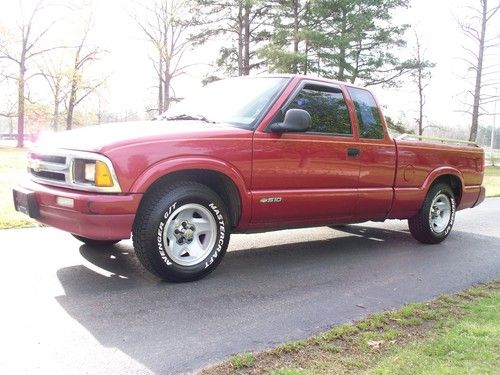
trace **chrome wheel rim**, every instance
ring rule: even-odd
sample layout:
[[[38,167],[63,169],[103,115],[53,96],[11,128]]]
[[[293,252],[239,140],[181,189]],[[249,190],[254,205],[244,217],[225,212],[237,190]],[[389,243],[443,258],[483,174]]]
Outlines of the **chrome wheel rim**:
[[[199,204],[186,204],[176,209],[168,218],[163,235],[163,244],[167,254],[175,263],[184,266],[190,266],[195,265],[203,261],[209,254],[215,245],[217,233],[217,225],[215,219],[209,210],[205,207]]]
[[[450,221],[452,213],[452,207],[450,199],[445,193],[439,194],[433,199],[429,215],[429,220],[431,228],[435,233],[440,233],[444,231],[448,225]]]

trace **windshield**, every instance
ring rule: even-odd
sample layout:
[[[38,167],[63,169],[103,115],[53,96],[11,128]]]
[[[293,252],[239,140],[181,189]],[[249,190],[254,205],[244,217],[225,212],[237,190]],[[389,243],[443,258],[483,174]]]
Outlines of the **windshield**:
[[[173,104],[171,108],[161,115],[161,119],[184,119],[203,120],[209,122],[222,122],[248,128],[253,127],[254,123],[265,108],[277,95],[288,79],[281,77],[253,77],[251,78],[234,78],[214,82],[196,91],[190,96],[178,103]]]

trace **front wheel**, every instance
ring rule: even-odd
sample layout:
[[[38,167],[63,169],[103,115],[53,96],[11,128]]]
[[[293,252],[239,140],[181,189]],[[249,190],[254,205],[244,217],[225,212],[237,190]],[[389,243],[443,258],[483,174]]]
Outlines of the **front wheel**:
[[[222,259],[228,246],[230,234],[230,224],[224,203],[216,193],[204,185],[193,182],[181,182],[174,185],[159,187],[147,194],[139,209],[133,228],[133,242],[137,257],[145,268],[165,280],[179,282],[197,280],[207,275],[215,269]]]
[[[409,228],[412,235],[415,239],[423,243],[430,244],[436,244],[442,242],[449,234],[455,221],[456,205],[454,194],[449,185],[442,183],[438,183],[431,187],[426,197],[422,208],[418,214],[408,220]]]

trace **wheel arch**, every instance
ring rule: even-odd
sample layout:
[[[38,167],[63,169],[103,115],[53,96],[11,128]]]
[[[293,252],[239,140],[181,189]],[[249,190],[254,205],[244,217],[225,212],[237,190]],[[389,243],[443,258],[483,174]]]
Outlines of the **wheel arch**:
[[[206,160],[192,159],[185,159],[181,160],[170,160],[157,164],[144,173],[132,185],[131,192],[144,193],[143,199],[159,184],[168,185],[174,182],[183,181],[193,181],[206,185],[217,193],[225,203],[229,211],[230,220],[233,227],[237,226],[241,219],[249,210],[246,206],[251,199],[247,198],[248,193],[242,177],[234,168],[220,161],[210,162]]]
[[[424,184],[424,189],[426,194],[432,186],[438,183],[444,183],[448,184],[454,193],[455,199],[457,206],[459,205],[462,197],[464,186],[463,177],[460,171],[453,168],[441,168],[436,170],[435,170],[429,175]]]

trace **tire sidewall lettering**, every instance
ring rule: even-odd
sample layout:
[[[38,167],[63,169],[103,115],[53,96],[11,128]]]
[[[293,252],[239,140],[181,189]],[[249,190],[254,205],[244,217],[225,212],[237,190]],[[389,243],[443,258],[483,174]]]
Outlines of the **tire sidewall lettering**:
[[[164,263],[168,266],[172,266],[173,264],[172,260],[168,256],[165,249],[165,245],[163,240],[164,236],[164,232],[167,228],[166,224],[170,215],[174,212],[177,206],[178,202],[177,201],[170,205],[169,207],[164,213],[162,219],[158,225],[157,234],[157,243],[158,251]]]
[[[223,249],[226,237],[226,223],[224,218],[217,206],[214,202],[210,202],[208,206],[211,211],[213,212],[218,224],[218,233],[215,245],[215,249],[213,249],[210,255],[206,259],[204,268],[207,268],[214,263],[217,258],[222,250]]]
[[[456,204],[454,196],[447,190],[440,190],[433,196],[435,197],[439,195],[440,194],[444,194],[449,197],[451,207],[451,211],[450,220],[443,232],[435,232],[432,228],[432,226],[429,227],[431,231],[435,236],[442,237],[447,237],[449,234],[454,224],[455,218],[456,208]]]

